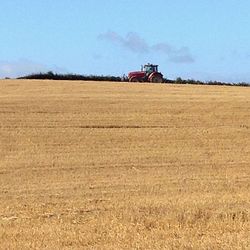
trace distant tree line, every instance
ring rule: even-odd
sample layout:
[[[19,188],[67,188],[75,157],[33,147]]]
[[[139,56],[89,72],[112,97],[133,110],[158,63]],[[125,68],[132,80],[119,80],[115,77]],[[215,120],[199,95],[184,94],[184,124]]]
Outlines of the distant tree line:
[[[33,74],[17,78],[20,79],[38,79],[57,80],[73,80],[92,81],[90,80],[97,81],[110,81],[121,82],[122,80],[122,78],[121,77],[111,76],[106,76],[88,75],[70,74],[60,74],[54,73],[51,71],[50,71],[46,73],[41,73]]]
[[[243,86],[250,87],[250,83],[245,82],[233,83],[217,81],[209,81],[205,82],[197,80],[189,79],[185,80],[179,77],[173,82],[176,84],[188,84],[205,85],[217,85],[234,86]]]
[[[126,76],[121,77],[117,76],[105,76],[101,75],[101,76],[95,75],[91,75],[69,74],[60,74],[54,73],[50,71],[46,73],[40,73],[27,75],[27,76],[20,77],[17,79],[37,79],[58,80],[72,80],[93,81],[103,81],[124,82],[129,80]],[[172,80],[164,78],[164,83],[173,84],[185,84],[206,85],[215,85],[236,86],[246,86],[250,87],[250,83],[244,82],[234,83],[230,83],[218,81],[211,81],[205,82],[197,80],[189,79],[185,80],[179,77],[174,80]]]

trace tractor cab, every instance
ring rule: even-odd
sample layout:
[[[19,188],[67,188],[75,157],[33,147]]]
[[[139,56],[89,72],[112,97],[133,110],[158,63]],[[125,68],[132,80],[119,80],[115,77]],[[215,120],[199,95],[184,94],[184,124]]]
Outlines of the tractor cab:
[[[158,72],[158,65],[148,64],[147,64],[143,66],[143,71],[147,73],[145,74],[151,74],[153,72]]]

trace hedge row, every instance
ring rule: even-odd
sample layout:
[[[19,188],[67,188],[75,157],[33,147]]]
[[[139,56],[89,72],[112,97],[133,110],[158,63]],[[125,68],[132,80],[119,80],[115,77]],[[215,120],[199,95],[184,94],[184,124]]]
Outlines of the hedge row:
[[[243,86],[250,87],[250,83],[245,82],[233,83],[224,82],[218,81],[211,81],[205,82],[197,80],[190,79],[186,80],[182,79],[179,77],[173,82],[176,84],[188,84],[205,85],[216,85],[233,86]]]
[[[91,81],[89,80],[98,81],[110,81],[121,82],[122,80],[122,78],[121,77],[111,76],[105,76],[89,75],[85,76],[87,75],[69,74],[60,74],[54,73],[50,71],[51,72],[43,73],[33,74],[17,78],[20,79],[38,79],[57,80],[74,80]]]
[[[128,81],[128,78],[125,76],[121,77],[113,76],[108,76],[88,75],[68,74],[60,74],[54,73],[50,71],[46,73],[41,73],[28,75],[26,76],[20,77],[17,79],[39,79],[60,80],[69,80],[96,81],[110,81],[119,82]],[[179,77],[176,80],[164,79],[164,83],[175,84],[186,84],[207,85],[216,85],[237,86],[250,86],[250,83],[243,82],[237,83],[229,83],[217,81],[211,81],[205,82],[191,79],[185,80]]]

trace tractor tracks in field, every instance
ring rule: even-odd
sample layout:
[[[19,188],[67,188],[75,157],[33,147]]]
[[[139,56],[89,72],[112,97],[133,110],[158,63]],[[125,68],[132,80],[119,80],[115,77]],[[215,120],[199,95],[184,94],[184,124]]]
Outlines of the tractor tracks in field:
[[[21,126],[0,126],[0,129],[5,128],[6,129],[13,128],[11,129],[20,128],[31,128],[29,129],[35,128],[48,129],[63,128],[68,129],[66,128],[73,129],[149,129],[168,128],[172,128],[171,126],[163,125],[147,125],[143,126],[135,125],[89,125],[71,126],[45,126],[25,126],[19,125]]]
[[[213,128],[229,128],[233,127],[231,125],[217,124],[208,126],[204,126],[197,124],[196,126],[192,125],[183,125],[179,124],[178,126],[168,125],[75,125],[63,126],[62,127],[60,123],[56,124],[50,125],[22,125],[24,124],[16,125],[8,125],[2,126],[0,124],[0,130],[3,129],[104,129],[102,130],[109,129],[175,129],[200,128],[208,129]],[[245,129],[248,130],[250,126],[244,125],[238,125],[237,127],[241,129]]]
[[[163,125],[147,125],[143,126],[135,125],[93,125],[95,126],[91,125],[92,126],[86,125],[88,126],[80,126],[77,128],[88,129],[125,129],[139,129],[156,128],[168,128],[171,126]]]

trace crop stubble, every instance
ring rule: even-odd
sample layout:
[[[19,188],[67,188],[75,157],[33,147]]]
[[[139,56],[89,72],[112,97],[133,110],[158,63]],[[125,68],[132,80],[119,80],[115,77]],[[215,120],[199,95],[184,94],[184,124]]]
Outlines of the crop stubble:
[[[72,249],[250,249],[250,244],[250,117],[250,88],[236,87],[170,85],[53,81],[1,80],[0,86],[0,248]]]

